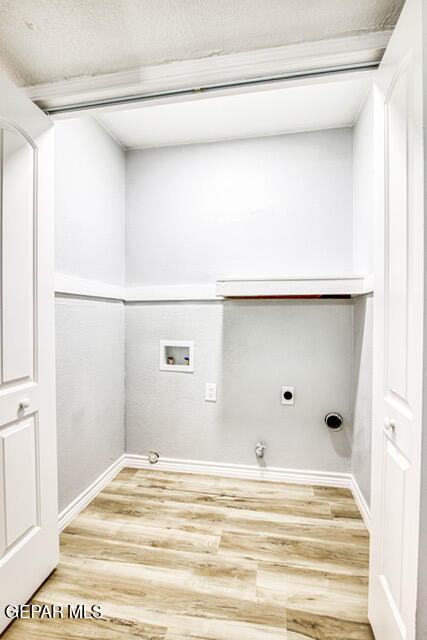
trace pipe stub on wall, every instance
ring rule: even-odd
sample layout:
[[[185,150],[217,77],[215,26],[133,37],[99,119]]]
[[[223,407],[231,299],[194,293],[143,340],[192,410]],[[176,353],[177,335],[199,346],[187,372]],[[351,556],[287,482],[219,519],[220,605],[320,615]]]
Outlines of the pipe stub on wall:
[[[335,412],[330,412],[325,416],[324,421],[329,430],[334,432],[339,431],[342,429],[343,422],[343,418],[339,413]]]
[[[150,451],[148,455],[148,460],[150,464],[156,464],[159,459],[159,453],[154,451]]]

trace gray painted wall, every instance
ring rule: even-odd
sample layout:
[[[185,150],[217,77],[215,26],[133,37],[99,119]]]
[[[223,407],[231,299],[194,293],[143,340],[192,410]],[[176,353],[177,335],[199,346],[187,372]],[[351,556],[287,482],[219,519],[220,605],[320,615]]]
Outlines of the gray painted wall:
[[[126,305],[126,448],[129,453],[145,454],[152,448],[166,457],[248,464],[255,464],[254,446],[259,437],[267,441],[265,464],[274,466],[331,471],[350,471],[350,450],[346,432],[330,434],[323,425],[323,417],[329,410],[338,410],[349,422],[351,411],[350,400],[352,380],[352,306],[350,301],[227,301],[223,303],[150,303]],[[159,372],[159,339],[195,340],[195,373]],[[280,385],[295,385],[295,406],[281,406]],[[204,402],[205,382],[217,382],[219,399],[214,403]]]
[[[361,296],[355,298],[353,302],[353,370],[352,403],[351,466],[352,472],[368,505],[370,504],[371,462],[372,407],[372,378],[373,356],[373,296]]]
[[[339,274],[351,273],[353,249],[352,129],[338,129],[243,140],[132,151],[127,153],[127,219],[126,276],[128,284],[164,284],[213,283],[216,279],[238,277],[257,278],[288,275]]]
[[[66,506],[86,488],[124,452],[124,413],[125,409],[124,394],[124,304],[117,302],[58,296],[56,302],[57,398],[59,488],[60,510]]]
[[[104,300],[86,299],[75,297],[56,297],[56,333],[59,505],[60,511],[91,484],[124,450],[124,308],[122,303]],[[121,284],[124,280],[125,190],[125,154],[100,125],[89,117],[56,122],[56,174],[55,178],[56,208],[56,270],[63,273],[89,279]]]
[[[368,274],[373,273],[374,263],[373,247],[374,241],[374,229],[375,211],[374,207],[375,187],[374,181],[375,169],[374,146],[375,137],[374,132],[374,98],[373,91],[371,88],[360,111],[353,130],[353,268],[355,274]]]

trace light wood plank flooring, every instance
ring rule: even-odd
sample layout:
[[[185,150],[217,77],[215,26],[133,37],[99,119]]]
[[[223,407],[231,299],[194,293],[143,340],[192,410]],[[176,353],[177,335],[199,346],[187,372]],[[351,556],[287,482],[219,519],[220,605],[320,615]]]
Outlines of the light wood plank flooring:
[[[198,640],[373,640],[367,616],[368,534],[349,490],[173,473],[125,468],[61,534],[61,563],[35,596],[34,602],[56,604],[102,604],[103,617],[99,620],[22,620],[14,622],[4,636],[5,640],[93,639]]]

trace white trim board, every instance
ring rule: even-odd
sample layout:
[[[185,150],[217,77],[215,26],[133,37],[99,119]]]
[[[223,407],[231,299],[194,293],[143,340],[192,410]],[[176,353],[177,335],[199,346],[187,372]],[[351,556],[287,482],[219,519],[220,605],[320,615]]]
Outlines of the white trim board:
[[[265,279],[252,279],[218,280],[216,289],[217,295],[227,297],[234,297],[304,295],[361,295],[373,292],[373,284],[372,277],[368,276],[348,275],[350,276],[333,276],[323,277],[314,276]]]
[[[126,302],[175,301],[219,301],[228,296],[320,295],[325,294],[344,294],[359,295],[373,292],[372,276],[320,277],[293,277],[285,279],[255,280],[222,280],[212,284],[187,284],[181,285],[131,286],[127,287],[58,273],[55,276],[55,293],[96,298],[119,300]]]
[[[121,300],[125,302],[164,301],[219,300],[215,292],[215,284],[192,285],[194,284],[182,285],[133,286],[129,287],[57,273],[55,277],[55,293],[96,298]]]
[[[118,285],[71,276],[59,273],[55,273],[55,293],[89,297],[122,300],[124,299],[124,287]]]
[[[253,465],[247,465],[168,458],[160,458],[156,464],[149,464],[147,456],[125,454],[126,466],[137,468],[154,468],[165,471],[217,476],[291,483],[296,484],[310,484],[324,486],[351,488],[351,474],[347,473],[291,469],[275,467],[264,467]]]
[[[349,473],[329,472],[268,467],[263,468],[255,465],[244,465],[166,458],[162,458],[154,465],[149,463],[147,456],[131,454],[123,454],[84,491],[69,505],[59,514],[58,528],[60,532],[90,503],[104,488],[117,473],[126,467],[141,469],[151,468],[163,471],[240,478],[297,484],[304,484],[344,488],[350,489],[368,530],[370,526],[370,515],[369,508],[361,492],[353,475]]]
[[[195,284],[181,285],[134,286],[126,287],[124,292],[126,302],[152,301],[166,301],[217,300],[222,299],[216,293],[216,288],[215,283],[211,284],[203,284],[199,285]]]
[[[171,91],[238,82],[253,79],[260,79],[341,68],[363,66],[380,62],[391,35],[392,31],[380,31],[366,34],[315,41],[249,51],[167,63],[96,76],[88,76],[26,87],[22,91],[44,109],[60,108],[66,106],[130,96],[155,94]]]

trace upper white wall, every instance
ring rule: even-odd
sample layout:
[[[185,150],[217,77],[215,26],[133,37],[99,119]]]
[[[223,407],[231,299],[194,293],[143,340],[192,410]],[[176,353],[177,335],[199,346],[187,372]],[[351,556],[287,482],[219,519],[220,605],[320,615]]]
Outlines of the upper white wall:
[[[373,273],[373,236],[374,214],[374,117],[373,106],[373,90],[371,89],[361,109],[353,130],[353,205],[354,209],[353,220],[353,248],[354,272],[361,275]]]
[[[353,233],[352,200],[352,129],[328,130],[254,139],[136,151],[127,153],[127,214],[126,279],[128,284],[172,284],[212,282],[219,278],[240,277],[264,277],[293,275],[348,274],[352,272]]]
[[[56,271],[70,275],[117,284],[124,283],[125,265],[124,251],[125,243],[125,183],[126,163],[124,151],[97,122],[89,117],[59,121],[55,124],[55,183]]]

